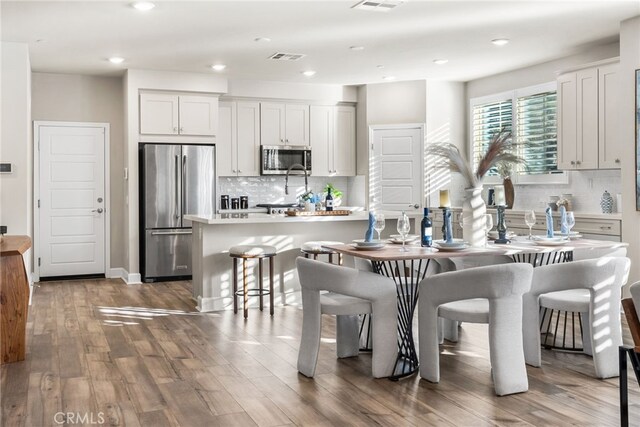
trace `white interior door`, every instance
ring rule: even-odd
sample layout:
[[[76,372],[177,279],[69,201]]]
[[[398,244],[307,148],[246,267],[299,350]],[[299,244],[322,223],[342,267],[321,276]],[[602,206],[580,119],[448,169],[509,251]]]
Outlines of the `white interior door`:
[[[40,207],[36,213],[39,226],[38,241],[39,277],[94,274],[105,274],[105,210],[107,205],[105,201],[105,127],[55,126],[39,126],[39,199]]]
[[[423,158],[423,126],[408,125],[404,127],[373,127],[371,133],[371,140],[372,146],[369,176],[369,186],[370,208],[377,209],[399,211],[418,211],[422,206],[423,182],[422,178]]]

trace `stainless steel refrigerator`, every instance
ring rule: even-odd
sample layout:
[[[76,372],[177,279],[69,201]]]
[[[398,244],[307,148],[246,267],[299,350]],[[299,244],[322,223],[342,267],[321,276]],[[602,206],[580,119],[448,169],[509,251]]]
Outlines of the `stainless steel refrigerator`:
[[[140,261],[142,278],[144,282],[191,277],[192,271],[191,222],[183,218],[188,214],[211,215],[216,211],[215,147],[211,145],[177,145],[148,143],[140,145]]]

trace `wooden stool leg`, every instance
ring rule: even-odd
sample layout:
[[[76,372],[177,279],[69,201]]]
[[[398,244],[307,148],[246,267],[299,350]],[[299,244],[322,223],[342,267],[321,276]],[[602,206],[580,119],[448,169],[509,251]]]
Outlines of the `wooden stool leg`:
[[[333,254],[331,253],[328,255],[329,259],[329,263],[333,264]]]
[[[307,258],[309,258],[309,254],[308,253],[304,253],[305,258],[309,259]]]
[[[269,276],[270,284],[269,282],[270,295],[269,293],[270,301],[270,315],[273,316],[274,314],[274,264],[273,266],[275,256],[273,256],[269,258]]]
[[[233,285],[233,300],[234,314],[236,314],[238,310],[237,297],[238,284],[237,283],[237,267],[238,261],[237,263],[237,258],[233,258],[233,271],[232,273],[233,277],[232,281]]]
[[[317,260],[318,256],[318,254],[316,253],[314,253],[314,258],[312,259]]]
[[[243,288],[244,298],[243,302],[244,318],[247,319],[248,317],[248,293],[247,272],[247,259],[243,257]]]
[[[259,293],[260,291],[259,299],[260,311],[263,311],[263,263],[262,265],[263,259],[261,258],[258,259],[259,273]]]

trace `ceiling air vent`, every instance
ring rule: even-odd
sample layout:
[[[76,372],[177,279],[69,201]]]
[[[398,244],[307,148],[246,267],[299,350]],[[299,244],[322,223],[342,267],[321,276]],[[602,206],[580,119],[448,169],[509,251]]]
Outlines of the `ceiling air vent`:
[[[269,59],[273,60],[286,61],[296,61],[304,57],[306,55],[302,54],[297,54],[287,53],[277,52],[269,57]]]
[[[403,3],[403,1],[399,0],[384,0],[380,1],[368,0],[364,0],[351,7],[354,9],[369,11],[387,12]]]

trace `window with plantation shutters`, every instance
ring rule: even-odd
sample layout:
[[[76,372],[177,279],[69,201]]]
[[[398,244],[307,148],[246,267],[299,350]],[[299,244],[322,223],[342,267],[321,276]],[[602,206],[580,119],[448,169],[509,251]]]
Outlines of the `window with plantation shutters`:
[[[472,122],[473,160],[473,169],[476,170],[479,160],[487,150],[493,136],[503,128],[509,131],[512,131],[513,107],[512,99],[486,103],[473,106],[472,117]],[[495,167],[487,173],[487,176],[498,176]]]
[[[558,158],[556,117],[557,103],[556,90],[517,98],[516,105],[516,113],[517,119],[515,137],[520,146],[520,154],[526,161],[526,168],[518,173],[520,174],[537,175],[542,174],[557,173]]]
[[[526,165],[517,165],[511,176],[515,184],[568,183],[568,176],[563,172],[558,170],[557,119],[557,96],[555,82],[524,88],[498,94],[471,99],[470,120],[470,156],[475,171],[480,158],[487,150],[493,136],[502,129],[511,131],[518,150],[517,154],[525,159]],[[485,183],[500,183],[501,178],[495,168],[486,175]]]

